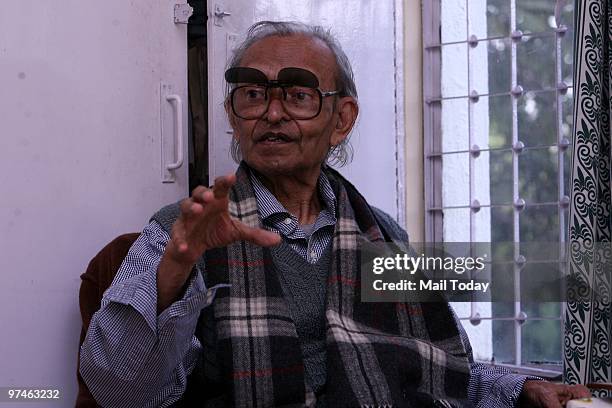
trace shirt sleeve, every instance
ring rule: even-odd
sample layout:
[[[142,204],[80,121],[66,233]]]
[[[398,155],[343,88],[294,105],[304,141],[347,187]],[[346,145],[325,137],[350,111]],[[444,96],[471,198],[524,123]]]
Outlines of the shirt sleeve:
[[[201,345],[194,334],[200,311],[212,303],[217,288],[225,284],[206,289],[200,270],[194,267],[183,297],[172,304],[158,316],[156,274],[160,261],[170,236],[153,220],[145,229],[130,249],[111,285],[104,294],[100,309],[93,316],[80,352],[81,356],[80,372],[93,396],[99,404],[107,408],[131,406],[146,407],[166,407],[178,400],[185,391],[188,376],[193,369],[201,351]]]
[[[471,402],[478,408],[492,407],[509,408],[518,406],[518,400],[524,384],[528,380],[542,380],[542,378],[517,374],[511,372],[506,368],[490,366],[485,364],[473,363],[471,366],[471,374],[468,392],[468,396]]]
[[[474,362],[472,349],[467,334],[458,318],[454,316],[459,330],[460,336],[466,350],[471,366],[470,378],[468,388],[468,400],[477,408],[486,408],[490,407],[503,408],[510,408],[518,406],[518,400],[524,384],[528,380],[543,380],[540,377],[528,376],[512,373],[509,369]]]

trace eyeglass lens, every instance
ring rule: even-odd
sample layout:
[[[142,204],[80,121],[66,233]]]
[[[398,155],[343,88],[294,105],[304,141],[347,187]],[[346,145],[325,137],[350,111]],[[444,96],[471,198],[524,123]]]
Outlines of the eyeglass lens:
[[[247,119],[252,119],[261,117],[267,111],[270,100],[270,94],[276,86],[271,87],[255,85],[246,85],[235,88],[232,93],[232,106],[237,116]],[[282,101],[284,109],[294,118],[299,119],[308,119],[317,115],[319,111],[321,100],[321,96],[318,90],[306,87],[292,86],[278,86],[282,91]]]

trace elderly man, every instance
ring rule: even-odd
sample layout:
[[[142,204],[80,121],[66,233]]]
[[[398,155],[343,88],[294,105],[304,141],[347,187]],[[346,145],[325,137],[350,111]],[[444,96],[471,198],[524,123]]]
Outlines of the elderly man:
[[[243,160],[235,174],[216,179],[212,188],[197,187],[190,198],[159,211],[134,244],[92,320],[81,353],[81,373],[98,402],[105,407],[170,406],[295,406],[340,407],[385,406],[409,407],[514,406],[521,397],[527,406],[557,407],[585,390],[534,381],[472,363],[470,346],[447,303],[366,303],[360,302],[358,249],[361,242],[408,241],[405,233],[388,215],[370,206],[351,184],[326,165],[326,161],[346,159],[346,142],[358,114],[357,95],[349,62],[336,41],[323,29],[295,23],[260,22],[252,27],[245,42],[239,47],[225,75],[231,89],[224,105],[234,132],[235,151]]]

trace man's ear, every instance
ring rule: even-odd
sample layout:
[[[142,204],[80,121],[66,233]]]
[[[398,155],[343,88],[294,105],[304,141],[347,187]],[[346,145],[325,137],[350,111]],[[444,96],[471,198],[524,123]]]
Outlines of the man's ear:
[[[356,121],[358,115],[359,109],[357,101],[355,98],[349,96],[340,98],[337,102],[337,109],[335,113],[335,119],[336,121],[334,130],[330,142],[333,147],[339,144],[348,136]]]

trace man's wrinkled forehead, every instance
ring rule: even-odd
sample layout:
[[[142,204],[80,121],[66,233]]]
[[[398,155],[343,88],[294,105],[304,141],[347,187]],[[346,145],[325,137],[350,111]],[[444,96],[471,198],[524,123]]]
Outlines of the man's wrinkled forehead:
[[[265,73],[268,79],[275,80],[281,68],[298,67],[311,72],[317,77],[320,86],[333,86],[334,81],[337,70],[335,56],[327,44],[320,39],[300,34],[281,36],[274,35],[263,38],[250,45],[244,52],[237,65],[239,66],[255,68]]]

